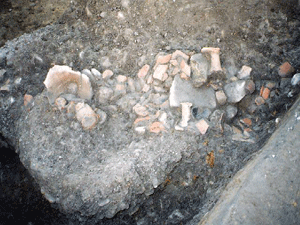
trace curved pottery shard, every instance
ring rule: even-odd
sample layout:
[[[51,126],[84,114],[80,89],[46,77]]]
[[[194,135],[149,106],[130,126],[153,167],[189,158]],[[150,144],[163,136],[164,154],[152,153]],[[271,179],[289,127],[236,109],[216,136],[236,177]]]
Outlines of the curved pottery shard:
[[[49,103],[53,104],[56,98],[65,93],[73,94],[82,99],[90,100],[93,94],[91,84],[89,79],[86,75],[76,71],[73,71],[69,66],[62,66],[56,65],[50,69],[44,82],[48,92]]]

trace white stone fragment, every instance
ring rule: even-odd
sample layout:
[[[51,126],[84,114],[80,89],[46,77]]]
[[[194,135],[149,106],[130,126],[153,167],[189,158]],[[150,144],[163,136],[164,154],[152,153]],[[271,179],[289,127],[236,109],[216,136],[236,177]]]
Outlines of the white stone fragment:
[[[241,70],[238,72],[237,77],[240,79],[248,79],[250,78],[250,74],[252,70],[252,68],[248,66],[244,65],[245,66],[242,66]]]

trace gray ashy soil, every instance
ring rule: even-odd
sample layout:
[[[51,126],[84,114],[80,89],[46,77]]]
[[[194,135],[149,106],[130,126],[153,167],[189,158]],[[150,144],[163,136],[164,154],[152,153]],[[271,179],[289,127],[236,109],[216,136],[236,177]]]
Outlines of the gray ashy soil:
[[[1,115],[0,128],[5,141],[20,154],[20,158],[40,187],[47,187],[42,190],[48,200],[60,191],[61,177],[68,178],[74,184],[74,189],[65,190],[57,195],[67,200],[52,205],[70,213],[67,219],[59,214],[54,219],[49,217],[50,223],[69,220],[75,223],[96,222],[104,224],[185,224],[198,213],[199,218],[213,206],[223,188],[238,169],[244,165],[261,146],[276,127],[275,119],[285,113],[292,103],[298,91],[289,84],[289,80],[283,80],[278,75],[277,69],[284,61],[289,61],[295,69],[299,69],[298,39],[299,33],[299,22],[294,10],[295,2],[284,3],[273,1],[136,1],[93,1],[73,1],[57,23],[7,42],[0,51],[0,66],[7,71],[1,78],[1,87],[8,84],[9,88],[1,91]],[[205,136],[198,135],[192,136],[186,132],[163,133],[162,135],[148,134],[140,136],[133,133],[131,127],[135,118],[130,111],[119,110],[113,111],[106,108],[109,118],[105,125],[89,132],[83,131],[58,111],[54,111],[43,95],[44,86],[43,82],[50,67],[54,64],[71,66],[76,70],[95,68],[102,72],[106,69],[112,69],[115,74],[135,77],[139,69],[147,62],[152,68],[156,54],[162,52],[171,53],[178,49],[188,53],[198,53],[203,46],[213,46],[221,48],[221,64],[234,74],[245,64],[254,68],[251,74],[256,86],[256,91],[252,96],[257,96],[261,86],[270,81],[274,81],[277,93],[251,115],[247,110],[247,104],[240,104],[237,117],[227,124],[239,126],[238,120],[247,117],[253,120],[252,128],[255,144],[232,141],[230,133],[225,131],[223,135],[211,129]],[[148,173],[154,175],[149,178],[139,174],[118,174],[123,168],[110,171],[108,166],[105,175],[126,176],[136,177],[125,188],[120,180],[120,185],[112,185],[116,190],[104,189],[100,191],[114,191],[116,198],[122,197],[118,204],[105,206],[106,201],[95,204],[90,204],[99,189],[92,189],[94,184],[104,187],[98,176],[106,169],[98,171],[102,162],[115,167],[113,159],[123,160],[120,165],[132,165],[124,162],[132,156],[123,151],[124,146],[131,146],[136,149],[133,143],[141,143],[137,148],[142,149],[140,157],[148,157],[143,153],[151,151],[163,157],[159,166]],[[32,109],[28,112],[22,107],[24,94],[35,95],[35,103]],[[210,167],[206,162],[206,157],[213,149],[215,157],[214,167]],[[79,183],[83,176],[82,171],[90,171],[87,182]],[[128,208],[111,219],[98,220],[104,216],[112,217],[117,211]],[[68,170],[78,172],[80,176],[67,175]],[[106,151],[111,157],[101,158],[101,151]],[[90,104],[101,108],[94,97]],[[138,187],[142,182],[146,189],[138,192]],[[72,146],[87,146],[79,149],[75,148],[72,155]],[[75,188],[83,184],[87,191]],[[37,162],[39,167],[34,168],[32,162]],[[164,171],[155,171],[156,168],[164,168]],[[158,187],[152,182],[156,178]],[[99,140],[94,138],[101,133]],[[95,164],[98,168],[89,168]],[[57,161],[56,156],[63,157]],[[93,179],[100,181],[95,184]],[[57,139],[58,135],[64,138]]]

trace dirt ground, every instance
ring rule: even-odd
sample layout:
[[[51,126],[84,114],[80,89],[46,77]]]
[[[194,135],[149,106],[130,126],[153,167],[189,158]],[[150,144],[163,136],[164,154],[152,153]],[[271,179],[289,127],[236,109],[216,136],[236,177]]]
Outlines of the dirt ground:
[[[40,76],[24,77],[27,85],[15,89],[13,96],[17,99],[28,93],[34,96],[40,93],[44,87],[42,83],[49,68],[54,64],[72,65],[77,71],[94,66],[101,71],[112,67],[115,73],[130,75],[134,73],[145,63],[153,64],[155,55],[159,52],[171,52],[177,49],[189,52],[199,52],[203,46],[216,46],[222,48],[221,59],[223,65],[230,65],[236,70],[244,65],[252,65],[257,96],[262,85],[269,81],[276,82],[277,95],[251,115],[241,103],[237,121],[231,123],[237,125],[239,119],[249,115],[255,122],[253,129],[259,137],[254,145],[241,142],[224,143],[224,139],[215,135],[209,139],[199,139],[199,143],[208,149],[186,160],[172,171],[167,180],[130,216],[120,211],[113,219],[105,219],[97,224],[186,224],[196,215],[201,218],[216,202],[220,193],[230,179],[260,148],[276,128],[276,119],[282,117],[292,104],[299,90],[286,86],[278,75],[278,68],[284,61],[289,61],[298,72],[300,67],[299,32],[300,24],[296,1],[214,1],[154,0],[135,2],[129,0],[115,1],[65,1],[61,0],[53,1],[44,0],[38,1],[14,1],[7,0],[0,3],[0,48],[7,41],[51,24],[56,24],[59,29],[41,37],[45,52],[51,52],[44,62]],[[2,131],[1,142],[5,150],[1,151],[0,173],[1,183],[1,196],[0,215],[4,224],[15,222],[22,224],[82,224],[79,219],[67,217],[56,209],[55,205],[50,205],[40,193],[37,186],[12,150],[9,132]],[[40,72],[36,65],[22,65],[14,77],[30,74],[29,71]],[[193,171],[192,185],[182,185],[187,180],[186,171]],[[35,61],[31,59],[21,57],[14,60],[13,65],[21,64],[22,60]],[[63,41],[59,36],[64,32],[70,34],[68,38],[65,34]],[[7,94],[1,92],[1,98],[8,98]],[[81,51],[84,55],[83,59],[79,56]],[[294,97],[287,97],[292,92]],[[42,49],[36,49],[37,54]],[[216,149],[213,154],[210,149]],[[51,40],[57,37],[56,42]],[[65,47],[62,43],[67,43]]]

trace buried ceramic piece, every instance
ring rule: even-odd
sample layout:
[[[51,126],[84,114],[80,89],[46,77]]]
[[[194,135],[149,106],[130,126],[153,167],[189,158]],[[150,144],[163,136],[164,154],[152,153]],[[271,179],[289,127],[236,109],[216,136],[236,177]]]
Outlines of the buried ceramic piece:
[[[86,75],[79,72],[73,71],[70,67],[66,66],[60,66],[56,65],[50,69],[44,82],[47,89],[49,102],[52,104],[54,103],[56,98],[63,94],[72,94],[82,99],[89,100],[91,99],[93,94],[91,84],[89,79]]]
[[[190,109],[192,105],[192,103],[188,102],[183,102],[182,104],[181,102],[182,110],[182,118],[179,124],[182,127],[187,127],[188,123],[189,119],[190,121],[191,115],[191,109]]]
[[[79,122],[81,122],[81,124],[84,130],[86,130],[94,128],[98,121],[99,114],[98,116],[89,105],[84,103],[77,103],[75,107],[76,113],[76,117]]]
[[[211,62],[210,69],[210,75],[213,75],[215,79],[224,79],[225,77],[225,75],[222,69],[220,61],[220,55],[219,57],[220,52],[220,48],[205,47],[201,49],[201,53],[209,55],[210,61]]]

